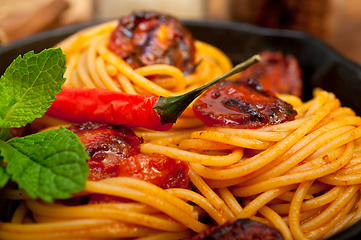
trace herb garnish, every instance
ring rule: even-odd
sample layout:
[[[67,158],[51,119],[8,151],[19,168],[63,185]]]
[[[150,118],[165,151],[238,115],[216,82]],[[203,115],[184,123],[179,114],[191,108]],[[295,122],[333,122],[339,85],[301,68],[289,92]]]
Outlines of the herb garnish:
[[[39,198],[52,203],[56,199],[70,198],[71,194],[84,189],[89,169],[86,160],[90,157],[85,153],[85,148],[74,133],[62,127],[57,130],[52,130],[38,133],[23,137],[19,137],[8,140],[9,134],[9,128],[16,128],[24,126],[37,118],[42,117],[55,99],[55,95],[61,91],[61,87],[65,80],[63,76],[66,69],[66,57],[58,47],[57,49],[47,49],[38,54],[30,52],[16,58],[6,70],[0,81],[0,187],[4,187],[9,179],[15,181],[20,189],[25,189],[31,198]]]

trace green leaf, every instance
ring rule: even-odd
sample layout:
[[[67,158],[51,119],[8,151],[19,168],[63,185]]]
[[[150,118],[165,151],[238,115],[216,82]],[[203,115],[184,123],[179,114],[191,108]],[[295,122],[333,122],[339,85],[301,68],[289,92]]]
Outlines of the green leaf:
[[[10,129],[8,128],[2,128],[4,129],[0,129],[0,140],[2,140],[7,141],[5,140],[9,139],[10,135]]]
[[[51,104],[49,102],[54,101],[57,93],[61,91],[61,87],[65,80],[63,77],[65,70],[66,58],[59,47],[58,49],[47,49],[38,54],[31,52],[26,53],[23,57],[18,56],[6,70],[0,81],[0,94],[1,98],[0,107],[0,128],[22,127],[36,118],[42,117]]]
[[[6,142],[0,140],[0,150],[5,162],[7,162],[6,172],[10,175],[12,180],[18,183],[19,189],[25,189],[31,198],[39,197],[48,202],[52,202],[56,199],[65,199],[70,197],[72,193],[80,192],[85,186],[89,169],[86,161],[89,157],[85,151],[85,148],[76,135],[71,131],[62,127],[59,129],[42,132],[20,138],[13,138]]]
[[[6,173],[6,169],[5,166],[0,166],[0,188],[4,187],[10,178],[10,175]]]

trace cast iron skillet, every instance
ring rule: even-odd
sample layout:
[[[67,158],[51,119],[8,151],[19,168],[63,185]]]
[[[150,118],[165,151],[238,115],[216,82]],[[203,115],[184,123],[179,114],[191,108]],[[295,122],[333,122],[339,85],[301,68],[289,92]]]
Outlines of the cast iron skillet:
[[[299,61],[303,71],[304,85],[304,93],[303,100],[307,100],[312,97],[311,93],[313,88],[320,87],[328,91],[334,92],[343,105],[350,107],[361,117],[361,101],[358,99],[361,94],[361,67],[343,57],[326,45],[311,36],[299,32],[261,28],[245,24],[228,22],[202,21],[182,21],[192,33],[195,38],[209,43],[219,48],[229,56],[234,64],[238,63],[255,54],[263,50],[280,50],[286,53],[292,53]],[[79,30],[101,22],[92,22],[84,24],[60,28],[44,32],[10,44],[0,48],[0,74],[2,75],[6,68],[19,54],[23,54],[32,50],[37,53],[46,48],[51,47],[66,37]],[[360,239],[361,235],[361,220],[343,232],[336,235],[330,238],[332,240],[353,240]],[[0,215],[7,215],[9,205],[0,202]]]

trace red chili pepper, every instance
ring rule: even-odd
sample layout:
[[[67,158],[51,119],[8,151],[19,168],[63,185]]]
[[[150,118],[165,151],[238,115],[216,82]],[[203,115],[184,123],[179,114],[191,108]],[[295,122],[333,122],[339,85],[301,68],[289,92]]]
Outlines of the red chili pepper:
[[[46,113],[46,115],[68,121],[73,122],[82,122],[91,121],[109,123],[117,125],[124,124],[133,127],[143,127],[149,129],[163,131],[169,130],[172,126],[172,124],[168,124],[162,125],[159,117],[153,107],[159,98],[155,96],[138,95],[122,93],[101,89],[69,88],[64,88],[61,92],[56,95],[56,99]]]
[[[179,96],[165,97],[161,97],[142,95],[138,95],[122,93],[101,89],[65,88],[56,95],[56,99],[46,113],[49,116],[72,122],[85,122],[90,121],[108,123],[118,125],[124,124],[133,127],[141,127],[153,130],[166,131],[170,129],[172,125],[192,101],[207,89],[230,76],[239,72],[260,61],[260,57],[256,55],[237,65],[228,72],[208,83],[188,93]]]

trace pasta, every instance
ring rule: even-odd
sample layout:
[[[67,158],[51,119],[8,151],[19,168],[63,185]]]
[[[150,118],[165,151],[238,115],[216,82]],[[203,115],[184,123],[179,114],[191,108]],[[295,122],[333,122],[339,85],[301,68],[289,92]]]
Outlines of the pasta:
[[[141,240],[172,239],[186,239],[209,228],[210,223],[203,220],[211,218],[214,225],[220,225],[233,222],[239,218],[248,218],[265,224],[280,231],[284,239],[324,239],[350,226],[361,218],[360,202],[361,166],[361,119],[349,108],[343,107],[335,95],[320,89],[315,89],[311,100],[303,102],[297,97],[283,94],[278,97],[293,105],[298,114],[295,120],[275,125],[270,125],[255,129],[236,129],[220,127],[206,127],[192,115],[191,111],[186,111],[173,128],[167,132],[159,132],[138,128],[133,130],[146,141],[141,145],[141,153],[157,153],[189,163],[189,178],[194,189],[162,189],[148,182],[128,177],[119,177],[96,181],[88,181],[83,192],[74,197],[73,201],[90,194],[107,194],[130,200],[118,203],[77,204],[67,205],[60,201],[53,204],[31,199],[21,190],[5,189],[6,198],[22,201],[9,223],[0,223],[0,239],[106,239],[133,238]],[[65,87],[100,88],[134,94],[147,94],[169,96],[180,94],[203,84],[230,69],[232,65],[227,57],[217,48],[196,40],[196,62],[201,61],[194,73],[186,76],[177,68],[163,64],[142,67],[134,70],[106,48],[106,40],[117,23],[109,22],[81,31],[58,44],[68,57]],[[145,76],[160,74],[168,77],[153,82]],[[45,125],[54,127],[58,122],[44,117]]]
[[[138,68],[134,70],[129,67],[125,62],[106,48],[110,34],[116,26],[117,22],[107,22],[107,23],[83,30],[60,43],[55,47],[61,47],[63,51],[67,56],[68,65],[68,69],[65,76],[67,80],[64,87],[79,87],[92,88],[96,87],[116,91],[120,91],[134,94],[153,94],[166,96],[180,94],[200,86],[231,69],[232,65],[228,57],[218,49],[204,42],[195,40],[196,54],[195,62],[200,62],[194,73],[184,76],[182,72],[177,68],[170,65],[162,64],[157,64]],[[158,80],[154,83],[144,77],[155,74],[160,74],[168,76],[168,78]]]

